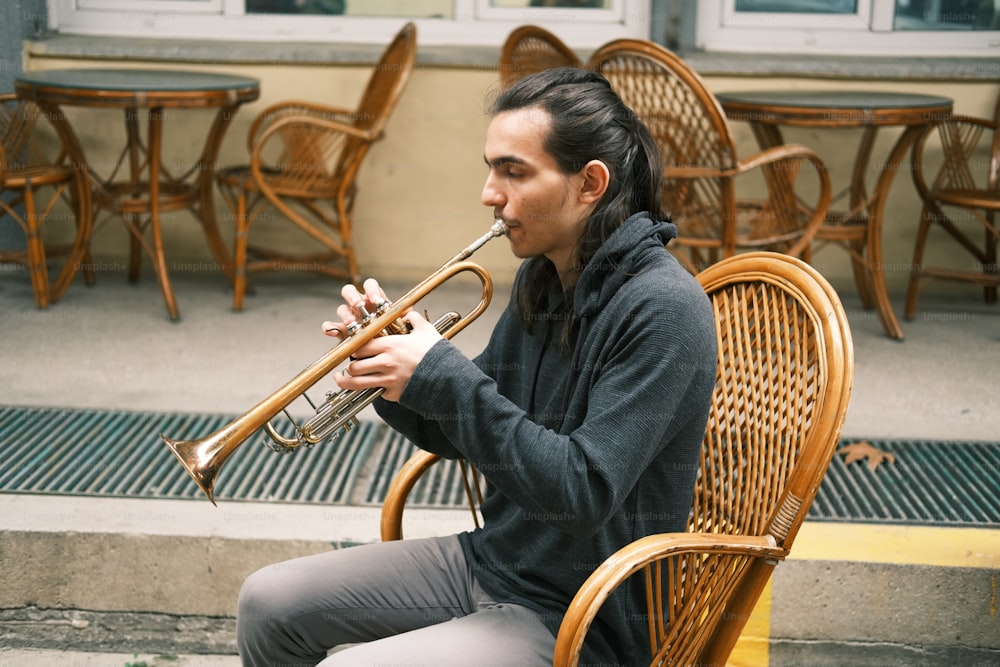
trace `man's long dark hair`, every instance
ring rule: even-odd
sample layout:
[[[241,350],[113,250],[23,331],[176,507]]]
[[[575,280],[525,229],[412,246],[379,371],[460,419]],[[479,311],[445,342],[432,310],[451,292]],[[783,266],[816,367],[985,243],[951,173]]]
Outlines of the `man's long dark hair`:
[[[654,218],[666,220],[667,216],[661,209],[662,157],[646,126],[622,101],[605,78],[597,72],[575,68],[555,68],[525,77],[499,93],[489,109],[492,116],[505,112],[534,107],[548,112],[552,123],[544,147],[566,175],[576,174],[591,160],[600,160],[609,168],[610,178],[607,190],[591,212],[578,243],[577,268],[582,270],[611,235],[628,217],[639,212],[647,212]],[[515,297],[520,316],[529,328],[547,306],[549,293],[561,289],[560,277],[552,263],[543,255],[530,259]],[[565,292],[566,319],[570,322],[563,332],[565,348],[572,336],[573,290]]]

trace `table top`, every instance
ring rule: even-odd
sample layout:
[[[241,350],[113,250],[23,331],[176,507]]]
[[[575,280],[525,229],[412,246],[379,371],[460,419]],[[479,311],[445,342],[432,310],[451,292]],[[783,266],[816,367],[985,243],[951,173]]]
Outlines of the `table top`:
[[[730,120],[744,120],[757,123],[819,126],[912,125],[923,124],[943,119],[951,113],[953,102],[950,98],[933,95],[874,91],[785,90],[779,91],[720,92],[716,96]]]
[[[92,106],[136,106],[207,107],[241,103],[254,100],[259,96],[259,80],[248,77],[200,71],[144,69],[81,69],[42,70],[26,72],[16,76],[15,85],[18,94],[38,102]]]

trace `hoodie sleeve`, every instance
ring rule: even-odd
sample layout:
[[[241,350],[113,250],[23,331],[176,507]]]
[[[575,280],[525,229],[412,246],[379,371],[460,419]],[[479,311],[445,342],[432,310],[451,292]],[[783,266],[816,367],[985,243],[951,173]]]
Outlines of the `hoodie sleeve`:
[[[400,399],[400,406],[429,421],[458,454],[473,462],[497,489],[527,513],[560,517],[559,529],[581,537],[593,533],[618,510],[650,462],[690,418],[704,420],[704,408],[715,380],[714,326],[703,290],[646,289],[639,284],[613,301],[602,319],[608,325],[588,333],[604,343],[591,346],[600,356],[583,357],[566,416],[574,425],[562,433],[534,423],[523,410],[499,392],[495,381],[447,341],[441,341],[425,356]]]
[[[454,419],[457,412],[449,417],[441,413],[415,411],[401,402],[395,403],[379,398],[374,403],[374,407],[379,415],[398,432],[421,448],[448,459],[467,458],[465,454],[451,443],[447,434],[441,427],[441,422]],[[510,312],[509,307],[501,316],[491,336],[491,341],[482,354],[472,361],[467,360],[450,342],[442,341],[437,345],[446,345],[451,353],[460,356],[466,363],[459,372],[494,378],[484,369],[495,368],[497,365],[494,359],[496,346],[494,342],[503,336],[502,332],[510,325]],[[441,351],[436,351],[437,346],[428,353],[430,358],[421,363],[418,372],[422,374],[426,372],[434,373],[438,363],[433,358]],[[469,364],[475,368],[465,368],[466,364]],[[432,378],[426,382],[436,383]]]

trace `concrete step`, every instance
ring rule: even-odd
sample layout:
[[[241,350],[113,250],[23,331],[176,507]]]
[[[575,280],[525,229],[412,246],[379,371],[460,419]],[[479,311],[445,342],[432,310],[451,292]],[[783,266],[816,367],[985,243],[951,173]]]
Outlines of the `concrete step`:
[[[157,664],[154,656],[206,654],[205,662],[170,663],[194,667],[224,665],[234,655],[235,602],[243,578],[261,566],[289,558],[378,540],[377,508],[234,502],[213,507],[206,501],[122,499],[0,494],[0,645],[19,651],[16,662],[0,656],[0,664],[21,665],[39,651],[85,652],[87,660],[69,664],[122,665],[134,652],[146,657],[147,667]],[[1000,665],[1000,620],[997,615],[1000,580],[1000,529],[806,522],[796,541],[791,559],[779,565],[732,658],[732,665]],[[468,524],[464,510],[415,510],[408,517],[409,536],[433,535],[465,529]]]

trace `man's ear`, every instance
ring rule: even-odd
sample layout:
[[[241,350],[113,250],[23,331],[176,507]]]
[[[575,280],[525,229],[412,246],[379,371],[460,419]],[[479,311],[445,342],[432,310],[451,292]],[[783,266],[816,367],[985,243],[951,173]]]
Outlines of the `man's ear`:
[[[609,185],[610,177],[610,173],[606,164],[599,160],[592,160],[584,166],[582,171],[583,179],[583,184],[580,191],[581,202],[587,204],[592,204],[597,202],[605,193]]]

